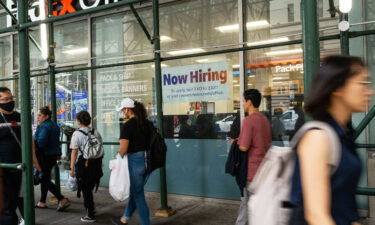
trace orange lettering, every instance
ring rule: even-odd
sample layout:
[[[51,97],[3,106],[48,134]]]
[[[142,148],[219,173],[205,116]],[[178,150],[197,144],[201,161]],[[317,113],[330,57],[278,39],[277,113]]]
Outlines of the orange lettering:
[[[62,5],[63,7],[60,12],[59,15],[65,15],[67,12],[70,13],[76,12],[76,9],[71,5],[73,0],[61,0]]]

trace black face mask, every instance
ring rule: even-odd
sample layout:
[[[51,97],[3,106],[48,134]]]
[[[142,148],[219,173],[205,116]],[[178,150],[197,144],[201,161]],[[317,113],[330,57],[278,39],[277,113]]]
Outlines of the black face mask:
[[[2,103],[0,104],[0,108],[8,112],[12,112],[13,111],[15,106],[15,102],[13,101],[11,101],[7,103]]]

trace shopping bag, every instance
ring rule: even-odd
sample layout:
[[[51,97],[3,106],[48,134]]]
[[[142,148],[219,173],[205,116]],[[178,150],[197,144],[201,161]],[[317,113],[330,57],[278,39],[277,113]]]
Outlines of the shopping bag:
[[[114,199],[116,201],[122,201],[126,200],[129,196],[130,192],[130,181],[128,165],[128,160],[127,155],[126,155],[122,157],[118,154],[117,156],[116,154],[116,159],[110,160],[109,165],[109,167],[111,171],[109,183],[109,190],[110,194]]]
[[[67,181],[65,187],[66,185],[66,188],[70,191],[76,191],[78,187],[77,186],[77,181],[75,177],[71,177],[69,174],[69,177]]]

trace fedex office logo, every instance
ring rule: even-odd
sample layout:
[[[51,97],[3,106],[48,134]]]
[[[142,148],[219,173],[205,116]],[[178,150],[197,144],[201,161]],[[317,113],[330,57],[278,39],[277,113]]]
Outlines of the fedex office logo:
[[[77,11],[83,10],[96,7],[100,5],[106,5],[114,2],[118,2],[118,0],[58,0],[53,3],[53,16],[58,16],[76,12]],[[45,0],[39,0],[32,3],[28,12],[30,20],[33,22],[35,21],[42,20],[42,14],[39,12],[43,9],[40,8],[40,1],[47,1]],[[17,8],[15,0],[6,0],[6,4],[8,9],[15,15],[17,14]],[[6,19],[7,21],[7,27],[12,26],[12,18],[8,15]],[[44,3],[47,5],[47,2]]]

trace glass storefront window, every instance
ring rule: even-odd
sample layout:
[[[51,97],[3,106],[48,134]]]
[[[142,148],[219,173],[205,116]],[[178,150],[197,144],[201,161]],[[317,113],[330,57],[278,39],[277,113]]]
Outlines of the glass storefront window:
[[[11,40],[10,36],[3,36],[5,37],[0,37],[0,77],[3,78],[7,77],[11,77],[11,73],[10,75],[11,69],[11,63],[12,65],[11,58]]]
[[[29,31],[29,35],[31,38],[29,39],[30,59],[30,66],[32,69],[35,68],[45,68],[47,67],[47,63],[46,59],[43,59],[41,51],[40,33],[39,29],[35,29],[37,30],[31,30]],[[18,41],[18,35],[14,35],[13,37],[14,43],[14,48],[13,46],[14,51],[14,55],[13,60],[14,64],[14,70],[18,70],[19,66],[19,62]],[[34,41],[30,40],[32,37]]]
[[[87,61],[89,57],[88,28],[88,24],[86,20],[75,22],[64,24],[54,26],[54,37],[56,44],[55,54],[57,63],[75,63],[79,61]]]
[[[275,0],[271,1],[267,0],[247,0],[246,8],[247,12],[246,28],[247,30],[247,38],[248,46],[252,46],[284,42],[302,38],[301,11],[301,0]],[[328,12],[329,4],[320,0],[318,0],[317,10],[318,11],[320,35],[323,36],[333,34],[338,34],[339,32],[337,28],[338,20],[338,15],[334,18],[330,18],[330,13]],[[334,4],[338,6],[338,1]]]
[[[302,47],[301,45],[293,45],[248,51],[247,53],[248,61],[247,69],[251,71],[247,79],[248,87],[258,89],[263,95],[262,103],[259,110],[270,120],[272,127],[272,138],[276,143],[290,140],[294,135],[297,130],[301,127],[304,122],[303,104],[304,98],[304,78]],[[339,53],[339,40],[321,42],[321,57]]]
[[[155,108],[156,103],[154,97],[154,70],[152,64],[142,64],[133,66],[99,69],[94,71],[93,88],[93,100],[94,105],[93,110],[94,126],[103,134],[105,141],[118,141],[120,126],[120,119],[123,117],[122,112],[117,112],[116,107],[120,105],[122,99],[128,97],[143,103],[145,106],[150,120],[154,122],[156,121]]]
[[[77,71],[75,72],[60,73],[56,75],[56,91],[57,113],[57,120],[62,123],[69,126],[73,126],[75,123],[77,113],[83,110],[85,111],[89,111],[90,98],[88,90],[89,90],[88,77],[88,71]],[[47,91],[47,98],[50,99],[50,95]]]
[[[160,24],[161,48],[168,51],[163,53],[163,56],[173,56],[192,53],[198,53],[210,50],[205,48],[228,48],[229,45],[238,43],[238,20],[237,0],[195,0],[191,1],[180,1],[163,5],[160,8]]]
[[[152,53],[153,46],[147,38],[131,11],[126,12],[93,19],[92,26],[92,44],[93,64],[107,64],[128,61],[134,61],[138,60],[149,59],[153,57],[153,51]],[[150,32],[152,33],[152,18],[150,8],[146,8],[144,9],[139,9],[138,12]]]

